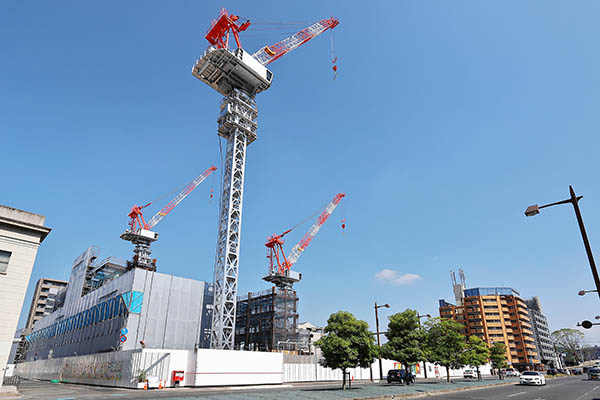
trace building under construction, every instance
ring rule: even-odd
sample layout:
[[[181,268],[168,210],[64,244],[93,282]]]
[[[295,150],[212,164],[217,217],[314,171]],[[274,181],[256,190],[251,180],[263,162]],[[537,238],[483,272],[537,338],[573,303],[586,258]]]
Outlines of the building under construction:
[[[298,317],[297,308],[298,298],[295,290],[272,287],[271,289],[238,297],[236,313],[235,347],[238,349],[254,351],[299,351],[298,332]]]

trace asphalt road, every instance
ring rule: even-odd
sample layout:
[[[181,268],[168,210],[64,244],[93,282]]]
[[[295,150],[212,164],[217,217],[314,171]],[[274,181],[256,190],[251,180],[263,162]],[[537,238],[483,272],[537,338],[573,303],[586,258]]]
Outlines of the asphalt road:
[[[541,387],[514,385],[468,391],[435,396],[427,397],[428,400],[537,400],[600,400],[600,381],[591,381],[586,379],[588,377],[579,375],[570,377],[549,379],[547,381],[547,385]]]
[[[121,398],[145,400],[156,399],[189,400],[193,399],[230,400],[270,400],[295,399],[336,400],[366,397],[398,395],[406,394],[409,389],[413,394],[433,390],[445,390],[463,387],[468,383],[457,383],[464,380],[461,379],[450,385],[440,381],[422,382],[406,387],[396,384],[361,382],[354,382],[352,390],[341,391],[339,382],[308,383],[247,387],[188,388],[143,391],[128,389],[72,384],[53,384],[49,382],[23,381],[19,388],[24,400],[40,399],[69,400],[117,399]],[[546,387],[534,387],[520,386],[514,383],[505,386],[456,392],[434,396],[432,392],[427,399],[472,400],[600,400],[600,382],[584,380],[581,375],[573,377],[549,379]],[[500,383],[496,379],[489,383]]]

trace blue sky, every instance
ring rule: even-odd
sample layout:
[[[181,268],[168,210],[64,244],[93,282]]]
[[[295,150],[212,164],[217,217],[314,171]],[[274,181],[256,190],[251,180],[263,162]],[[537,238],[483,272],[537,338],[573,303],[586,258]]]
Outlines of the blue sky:
[[[599,4],[595,2],[416,2],[305,1],[274,4],[270,2],[59,2],[3,2],[0,6],[0,34],[3,52],[0,67],[0,131],[2,140],[1,203],[45,215],[52,232],[40,248],[22,315],[26,315],[35,280],[43,276],[67,279],[72,260],[90,245],[99,245],[103,256],[131,257],[131,245],[119,239],[132,204],[150,201],[176,189],[213,164],[220,168],[216,121],[220,96],[191,75],[191,66],[207,45],[204,34],[221,6],[257,22],[315,21],[333,15],[341,20],[333,35],[340,74],[332,80],[329,33],[322,36],[269,65],[275,76],[271,89],[259,96],[259,139],[248,148],[239,285],[239,293],[269,288],[261,279],[266,272],[264,239],[297,223],[327,203],[339,191],[348,195],[295,266],[304,276],[297,288],[300,298],[300,320],[323,324],[331,313],[343,308],[374,325],[373,301],[391,303],[390,313],[410,308],[437,315],[437,299],[451,299],[450,269],[464,268],[468,286],[512,286],[525,297],[539,295],[553,330],[596,316],[598,300],[594,295],[579,297],[576,292],[594,286],[572,208],[565,206],[545,210],[536,218],[524,218],[523,211],[529,204],[558,201],[568,197],[569,183],[584,197],[581,206],[592,245],[600,258],[600,188],[597,174],[599,81],[600,59],[597,50]],[[153,248],[160,271],[212,282],[217,225],[217,202],[209,198],[210,189],[218,192],[220,174],[214,174],[155,228],[162,235]],[[289,25],[256,25],[241,35],[244,47],[251,51],[284,38]],[[288,235],[287,250],[301,238],[308,224]],[[599,330],[588,332],[588,339],[600,341]],[[347,230],[341,231],[340,219],[346,218]]]

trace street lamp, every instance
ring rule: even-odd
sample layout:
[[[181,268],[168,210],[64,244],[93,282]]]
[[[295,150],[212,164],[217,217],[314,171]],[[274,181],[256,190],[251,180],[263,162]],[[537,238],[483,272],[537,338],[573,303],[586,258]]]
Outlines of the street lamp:
[[[600,299],[600,280],[591,249],[579,207],[577,202],[584,196],[576,196],[575,192],[571,185],[569,186],[570,198],[565,200],[540,206],[534,205],[528,207],[525,212],[525,216],[533,216],[540,213],[540,209],[556,205],[571,203],[574,209],[580,230],[593,276],[596,288]]]
[[[588,320],[585,320],[580,323],[577,323],[578,328],[579,327],[583,327],[585,329],[589,329],[593,326],[596,325],[600,325],[600,323],[592,323],[592,322]]]
[[[379,358],[379,362],[380,380],[384,379],[383,378],[382,360],[381,355],[380,333],[379,330],[378,309],[382,307],[389,308],[390,306],[389,304],[377,305],[376,301],[375,303],[374,307],[375,311],[376,323],[376,329],[377,343],[379,351],[378,354]]]
[[[584,296],[587,293],[595,292],[599,292],[596,290],[582,290],[578,292],[579,297],[580,296]]]
[[[417,315],[419,326],[421,326],[421,318],[431,318],[431,314],[421,315],[417,310]],[[429,378],[427,376],[427,368],[426,361],[423,362],[424,377],[425,379]]]

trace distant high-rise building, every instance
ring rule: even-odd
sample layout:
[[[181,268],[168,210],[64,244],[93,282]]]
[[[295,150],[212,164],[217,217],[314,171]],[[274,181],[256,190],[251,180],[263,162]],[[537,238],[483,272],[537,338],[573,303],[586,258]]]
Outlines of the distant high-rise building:
[[[532,324],[535,342],[541,362],[546,365],[550,365],[556,368],[561,368],[560,362],[555,351],[553,343],[551,339],[547,319],[543,313],[539,297],[536,296],[524,301],[527,305]]]
[[[38,280],[33,296],[27,321],[25,327],[24,334],[26,335],[32,332],[34,324],[44,316],[52,313],[55,309],[56,296],[57,296],[60,290],[65,289],[68,283],[67,281],[46,278],[42,278]]]
[[[536,351],[536,346],[533,334],[531,321],[526,304],[517,291],[507,287],[482,287],[478,288],[464,289],[460,305],[454,305],[443,300],[439,301],[440,317],[453,319],[464,325],[463,333],[467,336],[476,335],[490,345],[499,342],[504,343],[507,350],[506,354],[507,362],[517,369],[541,369],[540,359]]]

